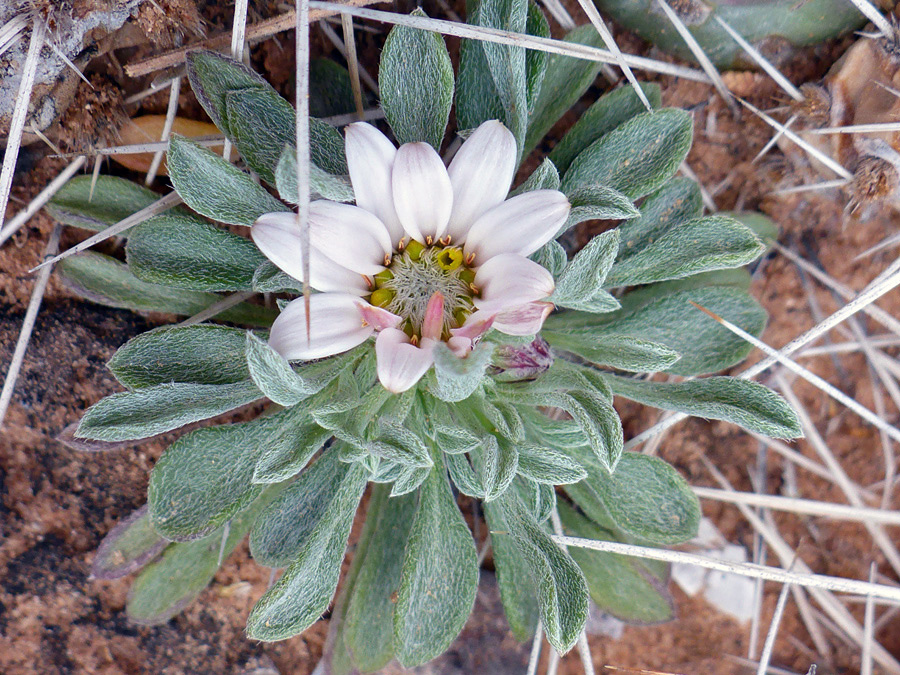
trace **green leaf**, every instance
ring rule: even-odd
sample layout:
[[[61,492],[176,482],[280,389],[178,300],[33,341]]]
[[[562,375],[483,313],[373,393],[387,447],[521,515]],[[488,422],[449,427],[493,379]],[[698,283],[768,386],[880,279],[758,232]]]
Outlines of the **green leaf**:
[[[637,559],[616,554],[571,546],[570,554],[583,571],[592,600],[601,610],[629,623],[643,625],[665,622],[675,618],[674,601],[666,589],[665,584],[647,570]],[[566,504],[559,504],[559,514],[567,535],[595,540],[610,540],[609,533],[589,521]]]
[[[246,366],[242,361],[243,331],[233,328],[203,324],[190,326],[164,326],[134,337],[119,349],[107,365],[119,382],[130,389],[175,382],[205,384],[231,384],[247,380],[249,376]]]
[[[237,512],[242,510],[259,495],[263,488],[251,482],[259,451],[290,415],[290,410],[273,416],[240,424],[216,426],[196,430],[179,439],[167,449],[152,470],[148,488],[151,521],[155,529],[166,538],[175,541],[193,540],[204,536],[224,523]]]
[[[338,601],[332,622],[332,632],[335,637],[329,672],[333,675],[348,675],[354,672],[374,672],[384,667],[394,656],[392,640],[394,603],[392,597],[400,582],[401,570],[405,549],[418,501],[414,494],[389,499],[387,486],[375,486],[372,490],[364,528],[355,552],[352,565]]]
[[[381,434],[378,438],[367,444],[368,450],[375,455],[401,464],[409,467],[428,468],[433,465],[428,449],[422,439],[414,432],[401,426],[386,424],[379,424]]]
[[[127,266],[108,256],[90,251],[86,251],[62,260],[57,267],[58,275],[68,288],[85,299],[103,305],[143,312],[160,312],[168,314],[193,315],[220,301],[222,297],[212,293],[173,288],[145,282],[134,276]],[[277,315],[275,311],[245,302],[216,314],[218,320],[257,326],[269,326]]]
[[[524,507],[539,524],[547,521],[556,507],[556,494],[554,486],[537,482],[520,475],[513,481],[512,488],[518,496]]]
[[[462,629],[473,607],[478,581],[477,552],[470,532],[458,509],[438,455],[435,467],[431,470],[421,489],[419,503],[410,532],[403,562],[393,619],[394,650],[397,660],[406,667],[423,664],[444,652]]]
[[[435,348],[433,352],[435,362],[433,374],[429,374],[429,391],[439,399],[448,402],[457,402],[467,399],[478,389],[485,377],[485,371],[493,355],[494,345],[483,341],[465,358],[458,358],[442,341]]]
[[[528,115],[532,113],[537,104],[547,66],[549,53],[532,49],[525,52],[526,72],[526,98],[528,105]],[[529,0],[527,8],[527,14],[525,32],[529,35],[545,38],[551,38],[549,23],[539,5],[533,0]]]
[[[275,585],[264,594],[251,611],[247,625],[247,633],[250,638],[265,641],[275,641],[299,634],[319,619],[328,606],[336,588],[347,543],[355,512],[366,485],[366,470],[355,463],[349,467],[341,486],[308,536],[295,560]]]
[[[770,242],[777,241],[779,234],[779,228],[770,218],[761,213],[753,212],[721,211],[718,215],[731,217],[738,221],[753,231],[756,236],[764,243],[767,252],[771,246]]]
[[[76,437],[107,441],[131,440],[145,438],[176,429],[190,423],[204,420],[235,409],[259,399],[262,395],[251,381],[222,385],[208,385],[189,383],[160,384],[139,389],[133,392],[116,393],[103,399],[89,408],[81,420],[75,433]]]
[[[453,455],[466,453],[479,447],[481,442],[480,438],[466,429],[447,425],[434,424],[434,438],[438,449],[445,454]]]
[[[667,182],[657,191],[647,196],[641,204],[640,217],[621,224],[619,228],[621,235],[621,243],[618,260],[624,260],[639,252],[671,230],[677,228],[683,223],[700,217],[703,209],[702,199],[699,187],[694,181],[681,177],[676,177]]]
[[[523,156],[527,156],[538,144],[556,123],[584,94],[596,78],[603,64],[593,61],[555,54],[548,56],[545,74],[539,96],[530,115]],[[605,44],[596,29],[591,24],[585,24],[574,29],[563,38],[567,42],[583,44],[598,48],[605,48]]]
[[[529,257],[546,269],[556,278],[560,276],[568,263],[566,250],[559,242],[552,240]]]
[[[593,237],[590,241],[568,264],[556,282],[556,288],[550,299],[554,304],[565,307],[583,302],[586,298],[592,298],[600,291],[618,252],[619,244],[619,232],[614,229]]]
[[[253,181],[250,176],[211,151],[196,144],[177,134],[170,139],[167,160],[170,178],[179,195],[195,211],[214,220],[234,225],[251,226],[263,214],[273,212],[290,212],[287,207],[268,193],[264,188]]]
[[[217,52],[208,50],[191,50],[186,56],[186,70],[188,78],[195,95],[214,123],[223,133],[229,134],[226,109],[226,96],[228,92],[251,89],[272,89],[266,80],[247,66]]]
[[[644,381],[610,375],[606,379],[616,394],[658,408],[677,411],[696,416],[732,422],[752,431],[776,438],[798,438],[803,436],[802,428],[795,412],[779,395],[761,384],[729,377],[713,377],[678,383],[668,383]]]
[[[128,267],[140,280],[174,287],[205,291],[232,291],[251,290],[255,270],[266,259],[251,240],[205,222],[195,216],[176,214],[162,214],[133,228],[127,244],[126,250]]]
[[[556,348],[572,352],[593,363],[633,372],[657,372],[671,368],[680,358],[679,354],[664,344],[634,337],[602,333],[592,334],[586,333],[575,336],[545,332],[541,334]]]
[[[567,171],[573,160],[590,145],[628,120],[646,111],[645,107],[631,86],[624,85],[605,94],[598,99],[583,113],[554,147],[549,156],[563,174]],[[638,84],[655,110],[661,106],[661,91],[659,85],[651,82]]]
[[[717,215],[697,219],[682,223],[676,229],[670,230],[638,252],[615,264],[605,282],[608,287],[636,285],[676,279],[704,272],[742,266],[758,258],[766,248],[751,230],[732,218]]]
[[[515,542],[520,554],[530,570],[530,575],[538,589],[541,619],[548,641],[561,654],[571,649],[584,628],[588,614],[588,593],[584,576],[572,558],[558,546],[538,524],[531,514],[527,512],[519,501],[510,495],[504,497],[500,503],[508,529],[508,536]],[[495,538],[503,535],[495,534]]]
[[[472,467],[466,455],[462,454],[446,455],[445,459],[450,477],[453,482],[459,491],[468,496],[483,500],[485,496],[485,489],[475,471]]]
[[[644,113],[632,118],[595,142],[575,158],[563,178],[562,189],[567,194],[582,186],[598,184],[612,187],[632,199],[642,197],[659,188],[674,175],[690,148],[692,140],[692,120],[690,114],[680,109],[664,109],[651,113]]]
[[[405,467],[401,469],[400,474],[395,480],[390,495],[393,498],[408,494],[419,488],[427,479],[431,472],[431,468],[417,467]]]
[[[492,502],[503,494],[516,476],[518,465],[519,454],[515,446],[504,439],[499,441],[494,435],[486,435],[483,440],[481,452],[475,453],[477,469],[478,482],[484,489],[484,502]]]
[[[381,56],[379,71],[379,82],[382,108],[399,144],[426,141],[439,151],[444,135],[453,99],[454,79],[452,64],[442,36],[438,33],[399,26],[395,26],[388,35]],[[415,10],[413,16],[426,16],[421,10]]]
[[[526,192],[543,189],[558,190],[560,185],[560,177],[558,172],[552,161],[545,158],[542,162],[522,184],[511,192],[509,196],[515,196]]]
[[[348,181],[330,174],[310,162],[310,188],[313,200],[318,197],[339,202],[354,202],[355,196],[352,188]],[[280,197],[291,204],[299,203],[297,191],[298,185],[296,148],[290,145],[285,147],[279,160],[275,172],[275,181]]]
[[[267,259],[256,269],[252,282],[252,287],[254,291],[262,293],[278,293],[287,292],[298,294],[303,293],[302,282],[292,277],[281,270]]]
[[[126,576],[138,570],[159,555],[169,543],[154,530],[150,522],[147,505],[144,505],[117,524],[102,540],[95,554],[91,569],[91,577],[103,580],[112,580]]]
[[[627,196],[616,190],[602,185],[595,184],[580,187],[573,190],[568,196],[572,207],[566,222],[560,229],[560,234],[569,230],[581,223],[590,220],[626,220],[638,217],[640,213]]]
[[[101,175],[97,179],[91,196],[93,180],[91,176],[77,176],[68,181],[49,201],[45,209],[55,220],[67,225],[92,230],[99,231],[111,226],[147,207],[160,199],[161,195],[126,179],[111,176]],[[119,236],[127,236],[131,232],[127,231]]]
[[[229,133],[245,162],[259,177],[270,185],[274,185],[276,168],[285,146],[294,144],[296,135],[296,114],[294,108],[273,89],[266,87],[228,91],[225,95],[225,109]]]
[[[518,472],[527,478],[538,483],[550,485],[561,485],[575,483],[586,477],[587,473],[581,465],[564,453],[549,447],[541,447],[529,444],[519,445],[518,466]]]
[[[130,620],[141,625],[156,625],[163,624],[190,604],[210,582],[220,565],[220,558],[225,559],[245,536],[260,509],[279,492],[277,486],[268,490],[245,511],[235,516],[227,528],[223,527],[204,538],[191,542],[171,544],[166,550],[162,558],[146,567],[136,579],[129,593],[126,610]]]
[[[492,533],[491,544],[496,574],[504,611],[513,636],[520,642],[525,642],[533,636],[537,625],[539,615],[538,590],[531,577],[531,566],[521,554],[514,538],[508,535],[509,529],[504,515],[504,511],[498,502],[484,504],[483,508],[489,529]]]
[[[332,435],[331,431],[323,429],[313,421],[308,419],[304,410],[302,414],[296,415],[292,423],[283,425],[269,436],[260,450],[252,478],[252,483],[278,483],[295,475],[303,469],[315,453],[319,451]]]
[[[350,75],[346,68],[332,60],[327,58],[315,58],[310,61],[309,103],[310,115],[317,117],[327,117],[351,113],[355,111],[355,104]]]

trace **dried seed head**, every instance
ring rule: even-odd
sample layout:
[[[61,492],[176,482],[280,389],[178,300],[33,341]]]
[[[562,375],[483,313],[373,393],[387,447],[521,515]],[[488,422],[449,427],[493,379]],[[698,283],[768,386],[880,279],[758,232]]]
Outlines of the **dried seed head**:
[[[894,194],[900,184],[900,173],[893,164],[882,158],[871,156],[866,156],[858,163],[850,188],[850,210],[854,211],[858,208],[882,201]]]
[[[793,102],[791,106],[792,112],[800,116],[810,127],[822,127],[829,124],[832,101],[828,90],[821,86],[807,83],[800,86],[800,90],[804,97],[802,101]]]

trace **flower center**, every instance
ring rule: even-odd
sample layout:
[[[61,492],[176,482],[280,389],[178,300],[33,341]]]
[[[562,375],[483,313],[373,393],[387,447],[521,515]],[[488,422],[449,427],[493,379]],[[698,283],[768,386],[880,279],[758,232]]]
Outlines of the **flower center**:
[[[474,286],[475,271],[466,264],[462,250],[458,247],[444,246],[437,242],[431,246],[426,246],[414,240],[409,242],[401,252],[395,253],[387,269],[375,276],[375,289],[369,299],[369,303],[383,308],[405,319],[401,327],[409,335],[421,336],[423,323],[429,299],[437,292],[444,297],[442,338],[446,339],[449,335],[449,329],[461,327],[473,309],[473,297],[477,295],[477,290]]]

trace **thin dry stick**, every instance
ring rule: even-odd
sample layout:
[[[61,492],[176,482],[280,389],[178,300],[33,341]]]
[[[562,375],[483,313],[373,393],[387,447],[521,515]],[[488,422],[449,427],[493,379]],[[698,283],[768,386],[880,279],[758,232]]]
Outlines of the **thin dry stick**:
[[[860,675],[872,675],[873,666],[872,651],[872,647],[874,643],[874,604],[872,596],[868,595],[866,601],[864,619],[864,638],[862,647],[861,664],[861,671]],[[874,581],[876,566],[874,562],[870,566],[870,573],[869,578],[870,582]]]
[[[889,20],[872,4],[866,0],[850,0],[850,2],[874,24],[881,32],[886,39],[894,39],[894,30]]]
[[[585,45],[496,29],[457,23],[450,21],[392,13],[315,0],[310,0],[310,7],[340,13],[345,13],[361,18],[464,38],[472,39],[525,48],[603,63],[615,64],[618,62],[609,51]],[[623,53],[622,57],[631,67],[710,84],[708,76],[702,71]]]
[[[188,326],[201,323],[238,304],[253,296],[255,292],[249,291],[244,291],[231,294],[222,298],[201,311],[178,324],[180,326]]]
[[[776,195],[786,195],[810,191],[820,191],[838,188],[848,185],[851,181],[844,179],[834,179],[836,180],[827,181],[811,184],[795,186],[774,190],[769,194]]]
[[[35,16],[28,50],[23,68],[15,105],[11,119],[2,166],[0,170],[0,231],[5,223],[5,215],[12,186],[13,178],[28,110],[41,48],[44,42],[46,25]]]
[[[551,650],[549,654],[548,661],[548,665],[546,675],[557,675],[558,668],[560,661],[560,656],[555,650]]]
[[[81,154],[88,156],[102,157],[106,156],[121,155],[144,154],[149,152],[164,151],[168,149],[168,141],[158,141],[138,144],[125,145],[94,149]],[[223,134],[211,134],[190,138],[191,142],[206,147],[222,146],[225,139]],[[58,157],[65,158],[79,156],[78,153],[61,153]]]
[[[734,102],[733,96],[726,86],[719,73],[710,59],[675,11],[667,4],[666,0],[657,0],[657,3],[675,28],[710,79],[713,85],[733,113],[737,114],[737,107]]]
[[[309,285],[310,271],[310,259],[309,244],[310,240],[309,221],[310,187],[309,164],[310,160],[309,113],[309,0],[296,0],[297,4],[295,30],[296,42],[296,149],[298,192],[298,222],[301,236],[302,252],[303,292],[305,307],[307,341],[311,340],[310,298],[312,293]]]
[[[737,504],[737,503],[787,512],[857,522],[868,522],[889,525],[900,526],[900,511],[891,511],[861,506],[851,506],[806,499],[746,492],[735,492],[706,487],[692,486],[692,490],[698,497],[721,502]],[[851,486],[847,488],[855,492]]]
[[[559,0],[542,0],[542,4],[565,31],[571,31],[576,27],[576,23],[568,11]]]
[[[353,21],[353,17],[347,14],[341,16],[344,41],[351,83],[351,87],[358,116],[362,120],[364,113],[364,108],[360,80],[360,71],[356,49]]]
[[[601,37],[604,43],[616,59],[619,67],[642,103],[648,111],[652,111],[652,107],[629,65],[625,61],[623,55],[610,31],[596,7],[591,0],[578,0],[579,4]]]
[[[90,204],[92,202],[96,186],[99,179],[103,158],[98,155],[94,159],[94,164],[91,179],[91,183],[88,200]]]
[[[0,395],[0,427],[2,427],[12,396],[16,381],[18,377],[42,301],[50,276],[52,268],[48,266],[41,271],[36,280],[19,335]],[[58,249],[62,226],[58,223],[52,232],[45,250],[45,258],[54,255]]]
[[[863,350],[863,347],[861,343],[857,341],[846,341],[818,347],[809,347],[796,354],[796,358],[805,357],[812,357],[824,355],[851,353]],[[895,347],[900,346],[900,338],[892,335],[876,335],[868,339],[868,344],[874,348]]]
[[[160,142],[167,145],[171,134],[178,108],[178,101],[181,89],[182,77],[177,77],[172,80],[165,122],[160,139]],[[145,179],[145,185],[150,186],[155,179],[165,153],[164,148],[156,152],[152,160]]]
[[[5,51],[18,42],[28,25],[25,14],[18,14],[4,24],[0,29],[0,55],[2,55]]]
[[[76,245],[51,259],[44,262],[33,268],[31,272],[45,268],[73,255],[122,232],[152,217],[181,203],[181,198],[174,192],[165,196],[141,210]]]
[[[773,136],[757,154],[751,161],[751,164],[755,164],[776,144],[783,134],[779,129]],[[785,128],[790,128],[793,123],[798,119],[798,115],[792,115],[785,123]]]
[[[790,584],[785,584],[782,588],[773,615],[770,626],[764,645],[757,670],[757,675],[765,675],[774,649],[775,640],[780,624],[786,604],[788,594],[792,587]]]
[[[340,36],[324,21],[320,21],[318,25],[320,29],[344,57],[349,62],[349,54],[346,46]],[[380,93],[377,83],[374,79],[359,63],[357,58],[357,70],[361,80],[377,97]],[[342,24],[344,16],[351,16],[343,14],[341,18]]]
[[[0,247],[4,243],[42,208],[59,189],[84,165],[86,157],[79,157],[72,162],[31,201],[26,208],[21,211],[9,221],[4,229],[0,230]]]
[[[805,130],[805,133],[809,133],[813,135],[836,134],[876,133],[895,131],[900,130],[900,123],[872,123],[870,124],[849,125],[840,127],[824,127]]]
[[[543,640],[543,630],[541,621],[538,619],[527,668],[526,675],[536,675],[538,667],[540,654]]]
[[[885,238],[885,239],[854,257],[853,261],[856,261],[868,257],[881,250],[900,244],[900,233],[898,233]]]

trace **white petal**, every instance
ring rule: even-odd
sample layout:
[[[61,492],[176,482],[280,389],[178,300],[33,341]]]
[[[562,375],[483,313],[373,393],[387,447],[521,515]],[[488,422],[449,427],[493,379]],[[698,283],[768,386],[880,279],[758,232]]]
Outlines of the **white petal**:
[[[448,173],[436,151],[426,142],[404,144],[398,150],[392,173],[392,190],[396,212],[406,233],[415,240],[425,243],[427,236],[436,239],[444,234],[451,212],[453,200],[453,190]]]
[[[326,357],[346,351],[364,342],[374,331],[373,327],[363,323],[359,309],[360,299],[346,293],[316,293],[309,298],[310,312],[310,331],[308,340],[307,333],[305,299],[299,298],[289,303],[273,323],[270,333],[269,345],[288,360],[308,360]]]
[[[515,196],[483,214],[472,226],[467,235],[464,250],[466,255],[475,254],[475,263],[480,265],[492,257],[501,253],[517,253],[527,257],[553,238],[569,216],[570,205],[564,194],[555,190],[536,190]]]
[[[534,335],[540,331],[545,320],[554,307],[552,303],[542,302],[534,302],[505,310],[497,314],[494,320],[493,327],[505,334],[517,336],[523,336]]]
[[[269,213],[260,217],[251,229],[251,237],[257,246],[275,265],[294,278],[303,281],[302,246],[300,231],[295,214],[285,213]],[[357,295],[364,295],[371,292],[363,276],[336,263],[312,246],[310,252],[310,285],[317,290],[353,293]]]
[[[401,393],[415,385],[433,364],[433,340],[423,340],[422,347],[413,346],[404,332],[395,328],[389,328],[380,332],[376,340],[376,358],[379,381],[385,388],[394,393]]]
[[[389,233],[392,242],[396,244],[405,234],[394,207],[391,183],[392,169],[397,149],[390,140],[375,127],[366,123],[352,123],[345,128],[345,149],[350,178],[356,198],[356,205],[374,214],[383,222]]]
[[[503,202],[507,195],[515,173],[517,153],[515,137],[503,124],[496,120],[483,122],[462,145],[451,162],[448,171],[453,189],[453,207],[447,231],[455,243],[462,244],[471,226],[480,215]]]
[[[490,311],[498,311],[546,298],[554,292],[555,284],[552,275],[539,264],[521,255],[508,253],[504,253],[491,258],[477,269],[474,284],[481,292],[481,297],[474,300],[475,306],[479,309]]]
[[[385,256],[392,252],[392,245],[387,229],[376,216],[356,206],[324,200],[311,202],[309,210],[311,244],[329,258],[345,267],[361,274],[376,274],[384,269]]]

